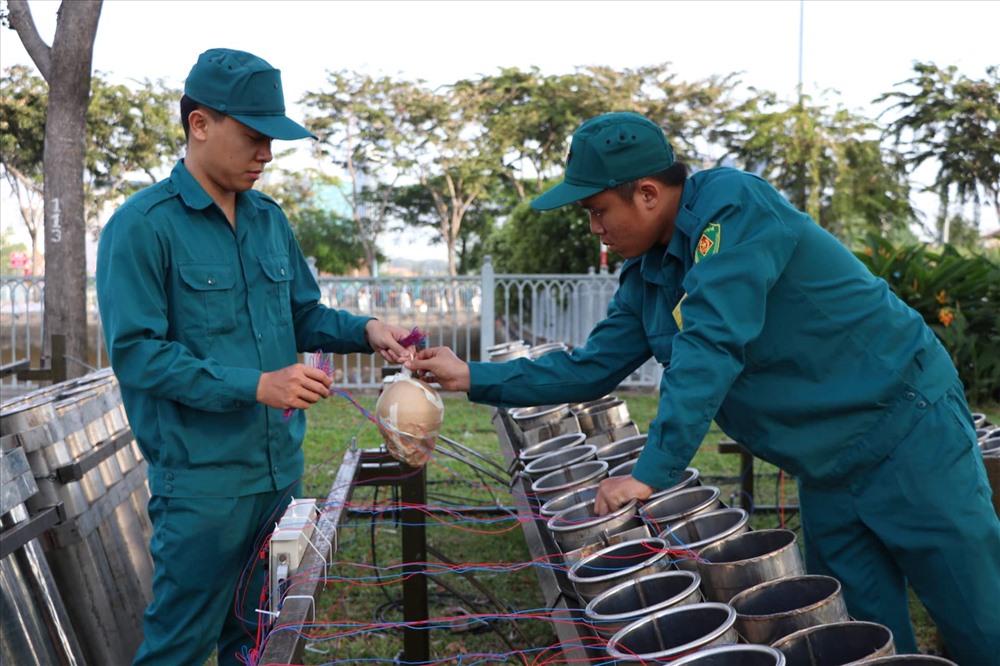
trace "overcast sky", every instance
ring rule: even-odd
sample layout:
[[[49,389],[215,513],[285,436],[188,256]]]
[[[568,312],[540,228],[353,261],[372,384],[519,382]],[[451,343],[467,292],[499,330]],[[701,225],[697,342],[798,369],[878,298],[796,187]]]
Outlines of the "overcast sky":
[[[220,46],[252,51],[280,69],[289,106],[306,91],[324,88],[327,71],[344,69],[440,84],[500,71],[501,67],[538,68],[545,74],[567,73],[580,66],[597,65],[625,68],[669,62],[681,81],[740,71],[743,84],[771,90],[788,99],[794,98],[799,75],[800,10],[804,8],[802,62],[804,92],[855,111],[873,113],[870,101],[912,76],[915,60],[955,66],[968,77],[984,78],[987,65],[1000,63],[996,32],[1000,19],[1000,3],[962,0],[926,1],[829,0],[723,1],[526,0],[378,1],[356,2],[312,0],[105,0],[95,44],[94,67],[112,79],[161,79],[178,88],[201,51]],[[29,0],[41,37],[51,44],[58,1]],[[30,62],[15,32],[0,33],[0,67]],[[20,228],[4,185],[2,225]],[[983,217],[987,229],[997,228],[996,216],[986,208]],[[384,248],[391,256],[404,253],[396,245]]]

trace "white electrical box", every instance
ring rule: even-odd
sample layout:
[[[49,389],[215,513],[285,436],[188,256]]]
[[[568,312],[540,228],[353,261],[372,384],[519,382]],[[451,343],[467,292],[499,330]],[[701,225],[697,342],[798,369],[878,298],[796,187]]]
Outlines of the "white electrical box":
[[[314,547],[312,540],[315,532],[317,512],[315,499],[293,499],[273,531],[270,541],[269,554],[270,608],[272,613],[277,613],[289,577],[296,574],[307,550]]]

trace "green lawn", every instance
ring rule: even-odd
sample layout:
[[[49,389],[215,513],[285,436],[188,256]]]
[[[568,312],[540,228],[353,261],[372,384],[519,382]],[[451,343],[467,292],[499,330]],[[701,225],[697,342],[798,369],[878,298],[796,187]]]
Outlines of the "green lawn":
[[[442,507],[489,507],[479,514],[448,515],[436,513],[428,519],[428,542],[446,561],[468,564],[464,576],[442,565],[443,573],[433,576],[430,586],[430,617],[443,619],[431,633],[432,659],[444,659],[456,655],[501,655],[525,649],[528,662],[547,658],[537,651],[555,642],[551,625],[540,617],[544,601],[517,517],[502,510],[515,504],[504,485],[471,466],[443,455],[435,455],[428,467],[428,505]],[[339,549],[316,607],[319,620],[303,658],[311,665],[347,659],[393,660],[402,648],[401,619],[400,532],[396,513],[364,511],[374,505],[385,507],[392,490],[358,487],[339,533]],[[377,429],[347,400],[337,397],[309,409],[306,454],[305,496],[325,499],[347,447],[373,448],[382,444]],[[447,394],[442,433],[503,465],[489,407],[470,404],[463,395]],[[740,455],[718,453],[722,432],[713,427],[692,463],[707,483],[721,487],[723,500],[734,506],[740,505]],[[795,483],[772,466],[758,461],[754,468],[756,504],[793,507],[796,502]],[[657,409],[655,393],[620,393],[642,433]],[[799,521],[793,509],[755,514],[751,522],[756,529],[780,527],[798,531]],[[935,649],[935,629],[916,599],[912,609],[921,647]],[[357,402],[370,411],[375,406],[376,394],[354,395]],[[461,620],[468,614],[492,614],[498,618],[489,622]],[[984,410],[994,422],[1000,421],[1000,406]],[[479,663],[497,663],[497,659],[473,658]],[[478,467],[493,469],[488,463],[477,461]]]

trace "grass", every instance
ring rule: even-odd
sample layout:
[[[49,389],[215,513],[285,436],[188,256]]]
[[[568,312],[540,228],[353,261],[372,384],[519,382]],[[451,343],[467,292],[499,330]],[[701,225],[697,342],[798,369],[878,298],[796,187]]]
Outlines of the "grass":
[[[506,488],[477,469],[438,453],[427,466],[429,506],[483,507],[482,512],[459,515],[436,514],[427,521],[428,546],[448,561],[469,565],[465,576],[445,565],[431,578],[429,615],[437,621],[430,635],[432,659],[447,659],[460,655],[502,655],[525,649],[528,661],[545,659],[530,649],[547,647],[556,641],[552,625],[543,617],[544,598],[517,518],[496,507],[515,505]],[[307,664],[322,664],[349,659],[394,660],[402,650],[401,620],[400,529],[397,513],[387,510],[391,489],[366,486],[354,489],[351,507],[339,531],[339,548],[325,586],[317,598],[317,622],[303,658]],[[383,442],[377,430],[350,402],[338,397],[309,409],[304,496],[326,498],[347,447],[376,448]],[[446,394],[443,433],[504,466],[489,407],[471,404],[462,395]],[[698,469],[705,483],[718,486],[727,505],[740,505],[740,456],[717,451],[723,433],[713,426],[691,465]],[[767,463],[755,461],[757,503],[789,507],[797,502],[795,482]],[[651,392],[618,393],[626,401],[631,416],[643,432],[655,414],[657,397]],[[921,649],[937,649],[935,627],[916,598],[911,607]],[[755,513],[751,522],[756,529],[780,527],[799,531],[798,515],[792,511]],[[373,394],[354,395],[357,402],[371,411],[377,397]],[[993,422],[1000,422],[1000,404],[983,410]],[[490,622],[464,620],[469,614],[499,616]],[[500,663],[500,656],[474,659],[478,663]],[[491,469],[490,464],[477,461],[480,467]],[[379,507],[378,513],[364,510]]]

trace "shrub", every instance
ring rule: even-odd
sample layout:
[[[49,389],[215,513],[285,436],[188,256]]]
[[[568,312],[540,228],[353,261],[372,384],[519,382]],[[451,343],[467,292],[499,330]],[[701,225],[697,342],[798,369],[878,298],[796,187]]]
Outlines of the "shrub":
[[[920,314],[942,342],[953,360],[971,403],[1000,399],[1000,264],[980,254],[963,254],[950,245],[938,251],[922,243],[897,247],[880,237],[869,237],[866,247],[855,253],[876,276],[884,279],[898,296]]]

